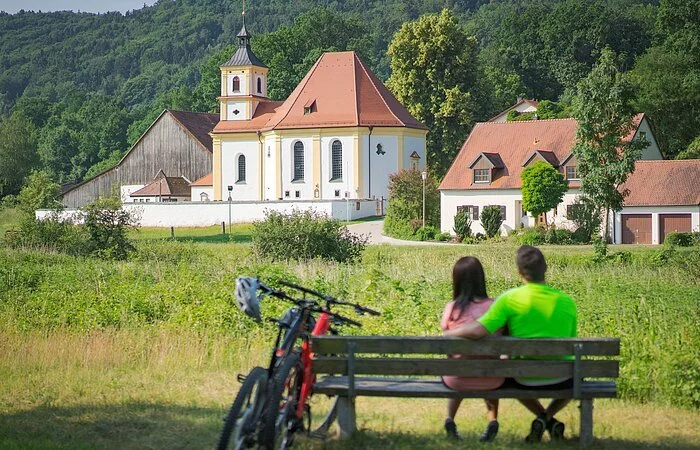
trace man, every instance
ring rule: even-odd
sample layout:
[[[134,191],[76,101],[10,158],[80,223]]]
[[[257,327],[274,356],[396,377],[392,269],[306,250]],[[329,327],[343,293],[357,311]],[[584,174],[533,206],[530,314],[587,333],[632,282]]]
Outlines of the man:
[[[564,293],[545,284],[546,261],[540,250],[531,246],[521,246],[517,251],[516,261],[519,273],[525,284],[502,294],[482,317],[461,327],[446,331],[443,335],[479,339],[507,325],[510,337],[535,338],[576,337],[577,319],[576,307],[572,299]],[[532,422],[530,433],[526,438],[526,442],[540,442],[545,430],[549,432],[552,439],[562,439],[565,425],[553,417],[569,403],[571,399],[554,399],[545,410],[538,399],[525,399],[519,401],[538,417]],[[556,389],[571,388],[573,384],[572,379],[530,378],[517,378],[512,382],[517,386]]]

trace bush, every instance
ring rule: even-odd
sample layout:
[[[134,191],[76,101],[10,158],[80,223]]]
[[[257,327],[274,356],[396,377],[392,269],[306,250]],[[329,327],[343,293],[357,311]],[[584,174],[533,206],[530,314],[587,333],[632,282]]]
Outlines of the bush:
[[[502,223],[503,223],[503,219],[501,215],[501,210],[499,206],[487,206],[484,207],[480,216],[481,222],[486,234],[490,238],[492,238],[498,233]]]
[[[453,229],[460,240],[463,240],[468,237],[471,237],[472,234],[471,225],[472,224],[469,213],[466,209],[464,209],[457,212],[457,213],[454,217],[454,225]]]
[[[386,216],[384,222],[384,233],[389,236],[404,239],[412,239],[414,234],[423,224],[423,181],[419,170],[403,170],[389,176],[389,199]],[[425,225],[439,228],[440,220],[440,195],[438,189],[438,181],[429,175],[425,182]]]
[[[266,211],[266,219],[253,223],[252,238],[254,251],[260,255],[275,260],[308,260],[316,258],[341,262],[353,262],[360,258],[367,242],[367,237],[350,233],[347,228],[340,223],[312,210],[294,210],[289,214],[273,211]]]
[[[426,241],[435,239],[435,238],[438,233],[438,231],[435,227],[429,226],[419,228],[416,232],[416,235],[420,241]]]
[[[586,197],[578,197],[568,210],[567,219],[573,222],[576,228],[574,235],[574,240],[579,243],[589,243],[598,232],[602,223],[600,212],[590,199]]]
[[[569,245],[574,243],[573,234],[572,232],[566,229],[559,229],[551,228],[546,231],[544,238],[545,243],[550,244]]]
[[[672,232],[668,233],[663,243],[668,246],[690,247],[695,244],[695,240],[693,234],[689,232]]]
[[[440,234],[436,236],[436,240],[442,242],[448,241],[451,239],[451,235],[448,233],[440,233]]]
[[[14,248],[25,247],[44,250],[60,252],[72,255],[86,255],[88,251],[86,244],[87,236],[83,227],[74,225],[71,218],[62,217],[59,211],[54,211],[41,220],[35,219],[33,215],[26,215],[20,220],[19,229],[15,232],[7,232],[2,241],[3,245]]]
[[[519,245],[528,245],[535,246],[543,244],[545,241],[545,233],[543,229],[539,227],[528,227],[519,230],[514,236],[516,241]]]
[[[607,259],[607,242],[599,236],[596,236],[593,240],[593,246],[594,254],[592,259],[594,263],[599,264],[604,263]]]
[[[123,209],[120,199],[116,197],[105,198],[100,197],[80,210],[84,213],[84,226],[88,235],[88,251],[95,256],[107,259],[124,260],[135,249],[127,235],[128,230],[137,228],[138,219],[130,212]]]

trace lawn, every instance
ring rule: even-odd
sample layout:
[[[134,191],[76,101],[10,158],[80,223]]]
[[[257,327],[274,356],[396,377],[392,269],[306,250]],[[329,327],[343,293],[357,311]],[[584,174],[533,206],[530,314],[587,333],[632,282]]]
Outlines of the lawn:
[[[253,255],[250,245],[217,238],[220,228],[175,230],[176,240],[170,239],[170,230],[143,230],[137,236],[137,254],[125,263],[0,247],[0,448],[212,448],[217,438],[222,418],[236,388],[235,374],[265,361],[273,330],[269,324],[257,326],[236,311],[232,293],[236,275],[256,275],[271,282],[285,278],[382,310],[382,318],[362,317],[363,330],[343,330],[348,333],[437,335],[439,315],[450,294],[449,274],[453,262],[467,252],[481,258],[487,272],[489,292],[494,295],[519,283],[514,267],[515,246],[503,243],[471,246],[409,247],[370,246],[359,264],[350,266],[316,261],[305,263],[270,262]],[[623,247],[631,252],[631,260],[593,265],[591,247],[545,247],[551,284],[570,292],[578,304],[581,336],[619,336],[622,340],[620,400],[596,402],[596,448],[693,448],[699,441],[700,361],[696,352],[700,345],[700,283],[692,268],[662,262],[660,248]],[[350,442],[300,441],[300,448],[453,448],[442,436],[443,402],[436,400],[360,399],[357,422],[362,432]],[[501,433],[494,448],[520,447],[530,419],[519,405],[504,401]],[[485,425],[481,404],[469,401],[457,422],[469,445]],[[577,434],[577,409],[572,405],[563,412],[569,438]],[[265,317],[281,313],[285,306],[268,301],[262,306]],[[250,233],[242,225],[232,235]],[[321,409],[326,400],[314,399]]]

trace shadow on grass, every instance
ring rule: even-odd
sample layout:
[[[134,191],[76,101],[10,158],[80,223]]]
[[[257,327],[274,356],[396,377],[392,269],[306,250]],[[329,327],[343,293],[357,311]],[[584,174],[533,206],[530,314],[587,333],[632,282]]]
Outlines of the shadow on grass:
[[[249,232],[238,232],[230,235],[228,234],[216,234],[208,235],[176,236],[174,240],[181,242],[210,243],[248,243],[252,242],[252,234]]]
[[[144,403],[125,403],[127,404],[101,406],[91,405],[82,405],[71,407],[58,407],[44,406],[12,414],[0,414],[0,448],[69,449],[107,448],[112,449],[158,449],[215,448],[225,412],[220,409]]]
[[[71,407],[44,406],[10,414],[0,414],[0,448],[66,449],[118,448],[123,449],[189,449],[214,448],[222,427],[224,409],[137,402],[114,405],[79,405]],[[442,433],[417,434],[363,430],[347,441],[331,440],[324,442],[301,437],[296,441],[295,448],[340,450],[351,449],[437,449],[470,448],[479,445],[477,433],[465,433],[461,442],[448,441]],[[697,449],[697,443],[669,436],[665,443],[626,440],[611,438],[596,439],[590,448],[603,449]],[[532,445],[526,445],[521,436],[502,432],[493,443],[487,446],[490,450],[516,448],[532,450]],[[560,443],[544,442],[547,449],[568,449],[579,448],[578,440],[574,438]]]

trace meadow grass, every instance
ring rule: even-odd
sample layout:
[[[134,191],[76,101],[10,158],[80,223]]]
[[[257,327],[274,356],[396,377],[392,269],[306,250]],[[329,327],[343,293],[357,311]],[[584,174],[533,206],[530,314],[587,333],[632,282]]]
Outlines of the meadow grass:
[[[449,274],[455,259],[468,253],[480,257],[485,267],[491,296],[520,284],[514,266],[515,246],[506,243],[470,246],[410,247],[369,246],[360,264],[347,265],[324,262],[270,262],[257,257],[248,245],[206,238],[218,230],[197,229],[188,232],[203,239],[169,239],[170,230],[146,230],[136,238],[137,252],[130,261],[116,262],[53,253],[0,249],[0,448],[212,448],[221,427],[221,420],[237,386],[235,374],[265,362],[273,330],[271,325],[256,326],[234,307],[233,284],[238,275],[256,275],[273,284],[280,279],[300,282],[327,293],[371,306],[382,311],[382,318],[362,317],[363,329],[342,330],[353,334],[437,335],[440,312],[450,296]],[[631,263],[592,264],[592,249],[582,246],[565,247],[543,246],[549,265],[549,282],[573,295],[579,309],[579,331],[582,336],[616,336],[622,339],[620,400],[596,402],[596,448],[692,448],[700,439],[697,425],[700,421],[700,361],[696,354],[700,344],[700,281],[689,272],[657,261],[658,248],[624,246],[632,255]],[[435,400],[361,399],[358,407],[360,434],[350,442],[300,442],[302,448],[453,448],[442,436],[443,402]],[[494,448],[520,447],[530,419],[518,404],[504,401],[502,431]],[[482,405],[471,400],[457,422],[468,443],[474,441],[484,424]],[[564,414],[571,436],[577,434],[577,408],[570,406]],[[263,305],[264,316],[277,316],[288,306],[268,300]],[[320,397],[313,402],[322,408],[328,403]]]

